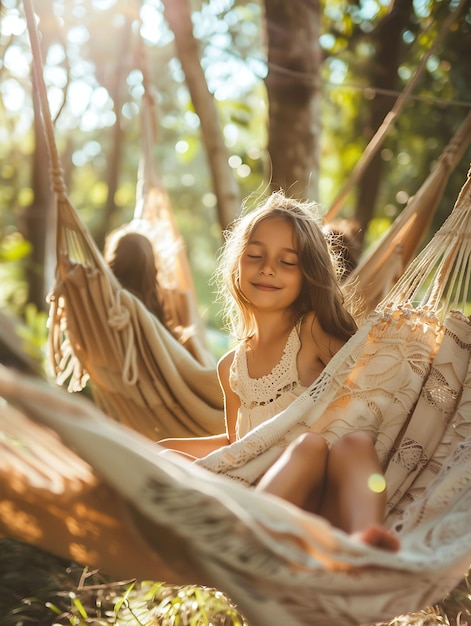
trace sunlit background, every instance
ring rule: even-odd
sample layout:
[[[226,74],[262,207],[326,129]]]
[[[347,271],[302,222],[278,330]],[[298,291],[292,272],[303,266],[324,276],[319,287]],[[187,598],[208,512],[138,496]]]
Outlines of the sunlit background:
[[[122,130],[124,144],[114,202],[118,210],[111,216],[110,229],[130,219],[134,210],[137,170],[141,147],[140,108],[143,89],[141,58],[136,52],[138,39],[143,43],[156,109],[157,133],[154,152],[163,184],[170,195],[177,222],[185,239],[204,318],[215,328],[220,324],[209,283],[222,238],[216,215],[216,202],[200,132],[200,121],[193,108],[183,71],[174,49],[174,37],[164,17],[163,6],[159,0],[35,0],[42,13],[41,27],[47,50],[43,71],[70,198],[92,233],[99,226],[101,211],[108,194],[107,170],[117,122]],[[263,3],[231,0],[193,1],[193,30],[201,46],[201,63],[209,89],[216,102],[231,167],[241,189],[241,197],[253,203],[266,187],[264,176],[267,136],[267,100],[264,80],[268,73]],[[319,201],[323,210],[328,208],[360,157],[365,146],[365,107],[375,93],[364,79],[364,70],[374,57],[374,50],[368,36],[390,9],[390,1],[367,0],[352,4],[344,0],[324,2],[321,42],[323,54],[322,144],[320,166]],[[468,13],[461,28],[468,33],[462,41],[451,36],[445,50],[429,59],[425,78],[411,103],[382,149],[381,156],[387,168],[378,203],[381,208],[370,224],[367,244],[383,232],[415,192],[469,106],[471,83],[463,80],[463,72],[454,79],[451,58],[465,62],[471,21]],[[20,0],[4,0],[0,28],[0,180],[1,224],[5,251],[11,236],[17,239],[22,210],[32,202],[31,158],[34,148],[30,43]],[[437,34],[437,17],[458,4],[438,1],[415,0],[415,27],[402,33],[408,53],[397,71],[403,87],[411,77],[421,57]],[[3,289],[2,302],[21,301],[20,292]],[[347,202],[342,214],[351,217],[354,204]],[[455,181],[463,180],[463,170],[458,172]],[[391,106],[397,94],[391,94]]]

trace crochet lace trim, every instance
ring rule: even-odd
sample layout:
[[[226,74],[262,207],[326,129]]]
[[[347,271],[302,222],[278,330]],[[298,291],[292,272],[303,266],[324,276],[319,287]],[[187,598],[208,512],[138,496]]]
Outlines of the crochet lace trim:
[[[300,385],[296,362],[296,357],[301,346],[298,330],[300,324],[296,324],[290,333],[281,358],[279,362],[270,373],[259,378],[251,378],[248,371],[246,345],[243,341],[236,349],[230,371],[230,387],[240,397],[242,406],[250,409],[259,406],[263,406],[274,401],[287,391],[293,390]]]

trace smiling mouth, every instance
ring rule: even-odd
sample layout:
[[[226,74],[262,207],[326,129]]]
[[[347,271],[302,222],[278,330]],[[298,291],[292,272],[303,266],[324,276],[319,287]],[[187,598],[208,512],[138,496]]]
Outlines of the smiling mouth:
[[[264,291],[276,291],[280,289],[280,288],[273,285],[258,283],[253,283],[253,286],[257,289]]]

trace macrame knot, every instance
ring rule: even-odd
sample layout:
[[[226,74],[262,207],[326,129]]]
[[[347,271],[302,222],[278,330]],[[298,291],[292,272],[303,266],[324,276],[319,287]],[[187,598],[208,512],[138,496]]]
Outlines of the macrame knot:
[[[66,200],[66,189],[62,167],[58,164],[56,164],[51,166],[50,170],[50,174],[52,181],[52,186],[55,193],[58,199],[62,201]]]
[[[124,354],[123,356],[124,360],[122,370],[122,379],[125,384],[130,385],[135,385],[138,380],[139,371],[138,366],[137,352],[133,336],[133,328],[131,322],[131,315],[129,309],[121,304],[121,289],[114,294],[116,299],[114,303],[108,310],[108,323],[111,328],[117,331],[125,331],[126,335],[123,340]]]
[[[129,325],[130,321],[130,313],[128,309],[120,304],[116,302],[108,311],[108,323],[110,327],[116,330],[121,331],[125,329]]]

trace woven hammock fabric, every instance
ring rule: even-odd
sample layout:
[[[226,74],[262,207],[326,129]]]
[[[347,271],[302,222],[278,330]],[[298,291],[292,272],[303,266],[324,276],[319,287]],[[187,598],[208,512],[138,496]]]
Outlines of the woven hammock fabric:
[[[252,624],[324,624],[333,619],[352,624],[388,619],[399,613],[415,610],[438,600],[456,584],[468,567],[471,555],[471,444],[466,438],[470,425],[470,373],[466,363],[459,376],[447,376],[459,388],[458,378],[464,378],[463,393],[450,405],[451,394],[443,394],[443,401],[430,404],[443,416],[441,434],[422,425],[422,430],[439,440],[430,459],[432,479],[424,472],[422,455],[415,455],[415,462],[397,463],[398,473],[389,462],[386,472],[387,482],[395,478],[398,485],[392,496],[391,522],[400,532],[402,547],[397,555],[356,543],[319,517],[305,513],[280,499],[254,491],[224,476],[199,468],[177,456],[159,456],[160,448],[149,440],[105,417],[91,404],[34,380],[22,379],[7,372],[0,373],[0,394],[30,416],[54,429],[130,507],[135,530],[160,560],[167,563],[167,571],[154,562],[153,579],[168,575],[168,562],[175,566],[177,577],[189,583],[210,584],[226,592],[236,602]],[[469,354],[470,328],[466,320],[453,316],[458,334],[449,343],[445,361],[449,363],[467,342]],[[35,439],[35,432],[19,435],[24,446]],[[127,576],[138,574],[131,563]],[[61,494],[55,493],[55,507],[61,502]],[[398,498],[399,505],[407,501],[403,511],[393,501]],[[74,492],[69,488],[64,495],[70,499]]]
[[[199,365],[157,319],[151,315],[140,301],[118,285],[108,268],[73,262],[63,258],[61,266],[65,279],[57,282],[51,297],[50,324],[50,351],[60,384],[67,382],[70,391],[80,390],[89,376],[93,382],[93,391],[97,401],[107,413],[119,421],[127,424],[154,440],[168,436],[218,434],[224,430],[221,392],[214,368]],[[66,333],[62,331],[66,318]]]
[[[338,352],[315,383],[287,409],[231,445],[194,464],[153,444],[149,439],[105,416],[92,404],[39,381],[0,370],[0,395],[30,418],[54,430],[93,470],[94,475],[126,508],[118,523],[150,550],[145,565],[133,563],[126,574],[139,576],[142,567],[149,566],[153,578],[171,577],[190,583],[214,585],[234,600],[253,626],[278,625],[320,626],[333,621],[349,624],[383,621],[437,602],[460,581],[471,561],[471,321],[456,305],[466,303],[469,287],[471,248],[471,178],[467,179],[451,215],[368,322]],[[396,554],[359,543],[321,518],[305,512],[276,497],[253,490],[253,485],[294,436],[309,429],[323,433],[329,441],[355,429],[374,433],[387,484],[388,508],[385,523],[399,533],[402,547]],[[8,421],[10,436],[2,439],[10,458],[16,459],[10,440],[18,439],[30,453],[26,467],[16,464],[16,482],[20,490],[13,499],[17,507],[25,484],[32,484],[27,490],[31,510],[35,482],[27,479],[32,467],[45,464],[39,433]],[[3,476],[1,512],[13,489],[6,469]],[[113,571],[122,567],[106,553],[103,558]],[[5,521],[0,515],[3,531],[21,534]],[[44,512],[44,497],[36,497],[36,511]],[[63,499],[75,491],[63,488]],[[62,498],[56,494],[56,507]]]

